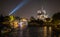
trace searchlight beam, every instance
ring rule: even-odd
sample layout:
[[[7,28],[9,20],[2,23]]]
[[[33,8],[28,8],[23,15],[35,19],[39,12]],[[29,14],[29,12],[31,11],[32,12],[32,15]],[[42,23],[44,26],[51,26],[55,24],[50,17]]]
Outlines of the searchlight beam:
[[[18,6],[12,10],[9,14],[10,15],[14,13],[19,9],[20,9],[26,4],[30,1],[28,0],[24,0],[19,4],[18,5]]]

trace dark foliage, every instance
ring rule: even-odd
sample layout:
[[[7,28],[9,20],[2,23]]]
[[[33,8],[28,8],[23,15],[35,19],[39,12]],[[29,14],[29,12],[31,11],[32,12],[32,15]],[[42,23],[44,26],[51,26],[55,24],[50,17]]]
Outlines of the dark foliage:
[[[58,12],[56,13],[51,17],[55,20],[60,20],[60,12]]]

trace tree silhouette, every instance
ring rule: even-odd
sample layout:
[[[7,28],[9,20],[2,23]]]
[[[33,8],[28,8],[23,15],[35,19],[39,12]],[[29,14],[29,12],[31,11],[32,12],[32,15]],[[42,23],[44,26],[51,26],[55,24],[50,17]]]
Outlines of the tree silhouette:
[[[40,25],[38,26],[43,26],[44,21],[39,19],[38,18],[36,22],[38,22],[36,23]]]
[[[56,34],[56,37],[58,37],[60,33],[60,26],[59,28],[60,24],[60,12],[55,13],[52,17],[53,21],[52,19],[53,26],[52,30],[53,28],[53,34]]]
[[[10,30],[11,28],[11,27],[9,23],[9,16],[2,16],[1,14],[0,18],[0,32],[1,36],[3,34],[5,34],[1,32],[2,31],[6,30]]]
[[[32,21],[36,20],[32,15],[30,18],[31,22]]]
[[[1,13],[0,18],[0,22],[3,22],[4,17]]]
[[[58,12],[56,13],[51,17],[55,20],[60,20],[60,12]]]
[[[58,12],[56,13],[52,16],[53,21],[52,19],[52,22],[54,24],[59,24],[60,22],[60,12]]]
[[[31,16],[30,21],[28,26],[32,26],[37,27],[43,26],[44,21],[39,19],[34,19],[36,18],[32,17]]]

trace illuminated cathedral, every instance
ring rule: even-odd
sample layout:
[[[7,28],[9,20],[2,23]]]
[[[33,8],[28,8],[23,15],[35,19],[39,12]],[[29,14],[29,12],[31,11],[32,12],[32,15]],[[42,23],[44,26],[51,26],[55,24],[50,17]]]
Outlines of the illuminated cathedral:
[[[47,15],[45,10],[42,8],[42,9],[37,11],[37,18],[41,20],[45,20],[43,19],[48,18],[48,15]]]

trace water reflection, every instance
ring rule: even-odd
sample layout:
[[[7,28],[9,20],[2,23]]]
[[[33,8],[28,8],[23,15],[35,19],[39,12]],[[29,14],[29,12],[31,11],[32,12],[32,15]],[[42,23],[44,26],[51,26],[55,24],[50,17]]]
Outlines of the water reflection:
[[[24,30],[19,31],[22,32],[20,33],[21,37],[51,37],[51,33],[52,33],[51,27],[43,26],[45,27],[29,27]]]
[[[45,26],[43,27],[44,37],[47,37],[47,27]]]

